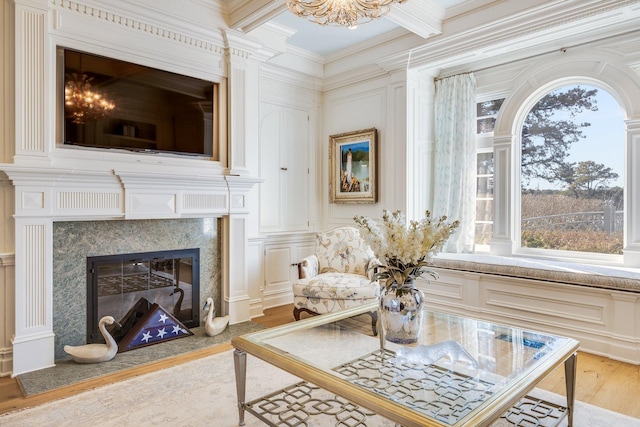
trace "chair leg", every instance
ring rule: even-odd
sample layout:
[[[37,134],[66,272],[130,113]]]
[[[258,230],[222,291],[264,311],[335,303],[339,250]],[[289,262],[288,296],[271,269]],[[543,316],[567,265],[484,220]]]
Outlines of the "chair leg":
[[[371,317],[372,319],[371,323],[373,335],[376,336],[378,335],[377,325],[378,317],[378,312],[376,311],[372,311],[368,313]]]
[[[303,312],[305,312],[311,315],[316,316],[320,314],[315,312],[314,312],[306,308],[300,308],[294,307],[293,314],[296,321],[300,320],[300,314]]]
[[[371,318],[371,324],[373,336],[377,336],[378,334],[377,326],[378,318],[378,311],[372,311],[367,313]],[[293,312],[294,319],[299,322],[301,312],[305,312],[311,315],[315,316],[320,315],[306,308],[302,308],[294,307]]]

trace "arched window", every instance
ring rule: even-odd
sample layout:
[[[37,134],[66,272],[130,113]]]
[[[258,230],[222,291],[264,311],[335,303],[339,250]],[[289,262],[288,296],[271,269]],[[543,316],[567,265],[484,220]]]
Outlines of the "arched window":
[[[607,90],[590,85],[574,84],[559,87],[542,96],[527,114],[522,127],[520,154],[520,251],[538,253],[564,251],[567,256],[622,255],[623,244],[624,168],[624,116],[619,104]]]

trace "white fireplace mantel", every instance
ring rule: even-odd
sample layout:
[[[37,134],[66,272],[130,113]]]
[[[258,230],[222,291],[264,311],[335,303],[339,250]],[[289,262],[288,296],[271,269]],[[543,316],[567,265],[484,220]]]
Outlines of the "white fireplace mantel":
[[[252,176],[169,174],[162,170],[139,172],[124,170],[114,170],[107,172],[19,166],[12,164],[0,164],[0,170],[4,171],[14,185],[15,195],[15,315],[15,334],[13,340],[13,376],[54,365],[54,342],[52,301],[53,285],[52,279],[53,251],[52,230],[54,221],[83,220],[111,220],[213,217],[223,218],[223,296],[226,313],[231,314],[233,323],[249,319],[249,311],[244,254],[247,236],[244,216],[248,214],[246,195],[254,185],[262,180]]]
[[[5,172],[16,188],[15,217],[49,217],[58,220],[85,219],[147,219],[216,216],[228,214],[231,208],[230,199],[234,200],[234,212],[239,212],[245,206],[241,195],[262,179],[254,177],[241,177],[226,175],[175,173],[167,173],[160,167],[154,172],[139,172],[126,170],[94,171],[20,166],[13,164],[0,164],[0,169]]]

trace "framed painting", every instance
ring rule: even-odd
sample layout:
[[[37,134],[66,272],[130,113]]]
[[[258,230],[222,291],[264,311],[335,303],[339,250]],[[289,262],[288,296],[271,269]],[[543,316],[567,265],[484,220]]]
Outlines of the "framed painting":
[[[330,136],[329,154],[330,158],[330,203],[373,203],[377,202],[376,185],[376,162],[377,132],[375,128],[360,130]]]

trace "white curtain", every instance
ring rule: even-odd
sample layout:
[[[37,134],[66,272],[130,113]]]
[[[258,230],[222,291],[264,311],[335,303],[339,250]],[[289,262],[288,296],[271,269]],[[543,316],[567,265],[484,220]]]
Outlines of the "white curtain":
[[[443,251],[450,252],[472,252],[474,239],[475,203],[476,185],[475,181],[476,163],[476,120],[475,77],[471,74],[461,74],[436,81],[435,104],[434,178],[434,191],[433,216],[447,215],[450,220],[460,220],[460,225],[457,231],[450,239]]]

